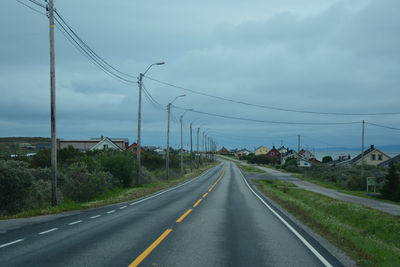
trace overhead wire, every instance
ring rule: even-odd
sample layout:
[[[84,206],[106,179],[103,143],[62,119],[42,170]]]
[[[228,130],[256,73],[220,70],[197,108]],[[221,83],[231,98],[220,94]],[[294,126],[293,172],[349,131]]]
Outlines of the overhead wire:
[[[27,4],[19,0],[14,0],[21,4],[30,9],[42,15],[47,16],[47,14]]]
[[[149,76],[145,75],[146,78],[155,82],[172,87],[191,93],[208,97],[224,101],[249,106],[272,110],[300,113],[310,114],[325,115],[350,116],[366,116],[389,115],[399,115],[400,111],[398,112],[393,112],[371,113],[359,113],[325,112],[311,111],[292,109],[283,108],[263,105],[237,100],[227,98],[202,92],[195,90],[187,88],[153,78]]]
[[[400,128],[399,128],[388,126],[378,124],[369,122],[365,122],[366,124],[379,127],[393,130],[397,130],[400,131]]]
[[[185,108],[173,105],[175,108],[183,110],[187,110],[192,112],[211,116],[224,118],[237,120],[253,122],[272,124],[277,124],[298,125],[327,125],[325,126],[332,125],[345,125],[360,124],[361,122],[354,121],[352,122],[335,122],[331,123],[327,122],[320,122],[316,123],[310,122],[294,122],[276,121],[272,121],[253,119],[232,116],[226,115],[218,114],[192,109]]]

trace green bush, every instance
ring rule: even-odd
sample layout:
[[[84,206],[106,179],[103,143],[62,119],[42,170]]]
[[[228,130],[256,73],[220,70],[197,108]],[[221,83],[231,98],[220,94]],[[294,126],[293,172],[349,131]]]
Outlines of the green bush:
[[[102,171],[110,172],[114,178],[112,184],[116,186],[130,187],[133,183],[134,179],[137,175],[137,168],[136,155],[129,152],[109,151],[103,151],[103,153],[98,154],[96,157],[100,164]]]
[[[110,173],[101,171],[89,172],[86,166],[77,164],[73,164],[66,169],[64,181],[60,184],[62,192],[64,197],[70,200],[77,201],[87,201],[91,200],[96,197],[108,190],[112,188],[112,181],[113,177]]]
[[[31,162],[31,166],[35,168],[42,168],[51,167],[51,150],[49,149],[42,149],[44,150],[40,150],[36,155],[32,157]]]
[[[16,213],[22,211],[26,206],[26,202],[32,186],[34,178],[29,169],[27,163],[18,161],[0,161],[0,214],[6,215],[4,214]]]
[[[57,152],[58,159],[57,159],[60,166],[66,166],[70,165],[74,163],[80,162],[82,157],[84,157],[84,153],[77,149],[71,146],[66,147],[68,148],[59,149]]]

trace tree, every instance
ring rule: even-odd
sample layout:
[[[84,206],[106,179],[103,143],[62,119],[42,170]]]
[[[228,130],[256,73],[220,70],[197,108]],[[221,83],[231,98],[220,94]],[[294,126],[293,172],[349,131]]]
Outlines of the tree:
[[[327,163],[333,161],[332,157],[330,156],[324,156],[322,160],[322,163]]]
[[[397,173],[395,165],[391,162],[390,161],[389,167],[389,171],[386,177],[385,178],[385,182],[381,191],[383,199],[395,200],[399,200],[400,185],[398,173]]]

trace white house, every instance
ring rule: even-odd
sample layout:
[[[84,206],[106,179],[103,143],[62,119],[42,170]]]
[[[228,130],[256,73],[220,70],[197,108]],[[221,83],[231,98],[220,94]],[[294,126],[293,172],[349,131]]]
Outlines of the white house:
[[[300,160],[298,164],[299,167],[304,167],[308,168],[311,167],[311,163],[307,161],[303,160]]]
[[[103,138],[96,144],[91,148],[90,149],[91,151],[96,150],[105,150],[109,149],[121,151],[123,150],[109,138],[108,137],[104,137],[106,138]]]

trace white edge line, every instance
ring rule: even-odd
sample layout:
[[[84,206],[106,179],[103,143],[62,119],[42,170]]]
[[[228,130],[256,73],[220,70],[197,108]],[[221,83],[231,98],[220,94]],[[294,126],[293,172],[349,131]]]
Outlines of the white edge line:
[[[245,178],[240,170],[239,171],[243,179],[248,187],[257,198],[273,213],[276,217],[282,221],[285,226],[295,234],[306,247],[310,249],[313,254],[326,266],[328,267],[332,267],[332,266],[315,248],[303,237],[287,222],[269,205],[252,189]]]
[[[110,214],[115,212],[115,210],[110,210],[112,211],[108,211],[107,214]]]
[[[1,248],[11,245],[24,241],[24,239],[20,239],[7,243],[0,245],[0,249]]]
[[[77,224],[83,222],[82,220],[77,220],[79,221],[72,222],[67,225],[72,225]]]
[[[100,217],[102,215],[96,215],[89,218],[94,219]]]
[[[120,209],[124,209],[128,206],[123,206],[121,207],[120,208]]]
[[[47,230],[39,233],[39,235],[47,234],[48,233],[58,230],[58,228],[54,228]]]
[[[129,204],[131,206],[135,205],[140,203],[158,196],[168,192],[179,188],[196,180],[200,177],[203,176],[209,172],[213,169],[219,166],[220,164],[216,166],[210,169],[209,169],[198,176],[184,183],[172,188],[166,190],[158,193],[149,197],[143,199]]]

